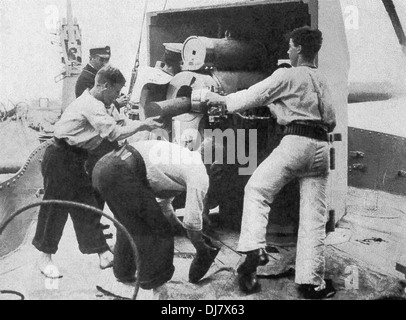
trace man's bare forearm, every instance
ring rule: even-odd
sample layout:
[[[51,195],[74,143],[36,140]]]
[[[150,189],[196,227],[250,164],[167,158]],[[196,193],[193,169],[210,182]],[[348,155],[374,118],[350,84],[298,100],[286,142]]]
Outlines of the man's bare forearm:
[[[119,134],[114,140],[122,140],[127,138],[140,131],[149,130],[149,127],[146,125],[141,121],[139,121],[135,120],[128,123],[127,122],[125,126],[121,126],[117,128],[119,130],[117,130]]]

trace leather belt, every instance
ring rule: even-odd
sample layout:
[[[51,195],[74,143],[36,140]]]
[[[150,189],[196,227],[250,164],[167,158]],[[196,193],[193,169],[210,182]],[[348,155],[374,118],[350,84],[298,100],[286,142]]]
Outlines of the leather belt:
[[[315,139],[318,140],[328,142],[328,134],[327,129],[323,128],[321,125],[311,124],[296,123],[292,123],[288,125],[287,125],[284,130],[284,135],[295,135],[302,136]]]
[[[59,147],[60,147],[71,152],[75,153],[79,155],[86,155],[88,154],[86,149],[81,148],[68,144],[66,140],[65,139],[61,139],[54,137],[55,144]]]

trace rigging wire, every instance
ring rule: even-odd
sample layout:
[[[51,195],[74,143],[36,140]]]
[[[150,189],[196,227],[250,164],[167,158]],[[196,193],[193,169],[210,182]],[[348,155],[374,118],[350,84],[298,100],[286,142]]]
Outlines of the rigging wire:
[[[141,26],[141,30],[139,38],[137,51],[134,66],[132,72],[132,74],[129,88],[128,95],[131,96],[135,82],[137,78],[138,69],[139,65],[139,60],[141,45],[145,20],[148,4],[148,0],[145,0],[143,12],[143,16]]]

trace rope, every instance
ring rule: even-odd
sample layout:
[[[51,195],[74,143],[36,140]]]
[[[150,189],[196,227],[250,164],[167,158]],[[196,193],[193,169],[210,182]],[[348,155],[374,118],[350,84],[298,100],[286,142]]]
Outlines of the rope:
[[[79,203],[69,201],[55,200],[45,200],[34,203],[25,206],[11,214],[0,226],[0,235],[11,221],[16,217],[25,211],[34,207],[45,205],[57,205],[68,206],[79,209],[85,209],[92,212],[104,217],[112,221],[117,228],[125,234],[129,241],[133,251],[134,255],[134,259],[136,266],[139,266],[139,256],[137,247],[132,237],[126,228],[117,220],[109,216],[99,209],[95,208],[91,206]],[[136,277],[135,288],[132,300],[135,300],[139,290],[139,286],[138,267],[135,276]],[[18,293],[13,291],[1,290],[0,294],[9,293],[20,295]]]

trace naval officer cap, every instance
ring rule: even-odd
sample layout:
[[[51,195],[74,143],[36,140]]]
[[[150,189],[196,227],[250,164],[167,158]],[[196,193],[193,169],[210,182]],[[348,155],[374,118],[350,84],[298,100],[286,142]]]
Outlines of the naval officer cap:
[[[99,47],[93,48],[89,50],[91,56],[92,55],[96,55],[102,58],[109,58],[111,54],[111,51],[110,46],[105,46],[107,47]]]
[[[182,59],[181,53],[183,44],[181,43],[164,43],[165,50],[163,59],[165,63],[177,63],[181,61]]]

